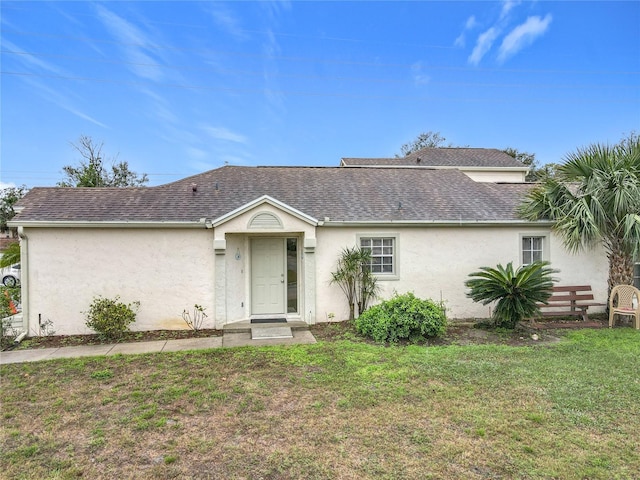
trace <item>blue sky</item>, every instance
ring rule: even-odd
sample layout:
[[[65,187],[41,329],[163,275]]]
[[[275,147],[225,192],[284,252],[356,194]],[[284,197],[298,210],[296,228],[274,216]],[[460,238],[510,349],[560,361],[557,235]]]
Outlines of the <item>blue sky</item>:
[[[337,166],[342,157],[391,157],[423,131],[437,131],[455,146],[514,148],[536,154],[539,163],[560,162],[565,154],[593,142],[612,143],[640,128],[640,2],[553,2],[549,1],[459,2],[7,2],[1,2],[1,185],[51,186],[62,179],[62,166],[78,163],[79,156],[70,145],[83,133],[104,144],[104,153],[129,163],[132,170],[150,175],[150,185],[162,184],[224,165],[296,165]]]

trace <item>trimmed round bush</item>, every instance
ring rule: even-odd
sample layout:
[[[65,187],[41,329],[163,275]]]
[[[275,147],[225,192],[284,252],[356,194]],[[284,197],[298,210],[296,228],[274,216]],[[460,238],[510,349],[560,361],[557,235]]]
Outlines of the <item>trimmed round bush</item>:
[[[90,306],[89,311],[84,313],[87,319],[86,325],[103,337],[109,339],[119,339],[125,332],[129,331],[129,325],[135,321],[137,310],[139,306],[139,302],[133,302],[133,304],[125,304],[119,301],[119,295],[112,299],[100,297],[95,298]]]
[[[437,337],[445,333],[446,327],[446,318],[443,308],[432,300],[424,300],[416,297],[411,292],[401,295],[397,294],[390,299],[370,308],[355,320],[355,326],[358,332],[373,339],[377,342],[388,342],[392,343],[406,339],[417,341]]]

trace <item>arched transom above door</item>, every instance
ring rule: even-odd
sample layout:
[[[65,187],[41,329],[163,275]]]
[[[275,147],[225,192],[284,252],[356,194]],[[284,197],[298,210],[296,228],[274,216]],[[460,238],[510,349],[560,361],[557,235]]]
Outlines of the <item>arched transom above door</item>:
[[[248,224],[248,229],[282,229],[283,227],[282,221],[275,214],[268,212],[260,212],[253,216],[250,220]]]

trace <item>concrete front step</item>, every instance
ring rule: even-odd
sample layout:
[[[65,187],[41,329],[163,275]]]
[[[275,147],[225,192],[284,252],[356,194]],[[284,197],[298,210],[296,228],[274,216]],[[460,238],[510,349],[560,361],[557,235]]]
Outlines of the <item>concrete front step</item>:
[[[253,324],[248,321],[242,321],[223,326],[223,347],[254,346],[284,345],[307,344],[317,343],[311,332],[307,323],[300,321],[292,321],[284,323],[280,322],[276,323],[255,323]],[[286,329],[286,335],[282,334]]]
[[[252,323],[249,321],[242,321],[240,322],[236,322],[229,324],[223,326],[223,334],[232,333],[251,333],[252,329],[256,327],[263,328],[277,328],[288,327],[293,331],[308,330],[309,326],[306,322],[300,321],[289,321],[285,323],[280,322],[274,323]]]
[[[260,324],[251,327],[251,339],[254,340],[272,339],[293,338],[293,333],[291,328],[285,324],[279,324],[282,326],[276,327],[271,326],[267,327],[264,327]]]

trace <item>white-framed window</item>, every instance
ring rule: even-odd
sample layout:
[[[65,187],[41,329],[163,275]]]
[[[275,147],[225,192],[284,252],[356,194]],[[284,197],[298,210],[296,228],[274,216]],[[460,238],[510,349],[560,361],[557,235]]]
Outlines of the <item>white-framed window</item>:
[[[395,278],[398,274],[398,259],[397,236],[391,235],[360,235],[359,240],[360,248],[369,250],[371,254],[371,259],[370,268],[371,272],[378,276],[391,277]]]
[[[540,235],[521,235],[521,265],[527,265],[537,261],[543,261],[548,259],[548,254],[546,245],[547,243],[547,237]]]

